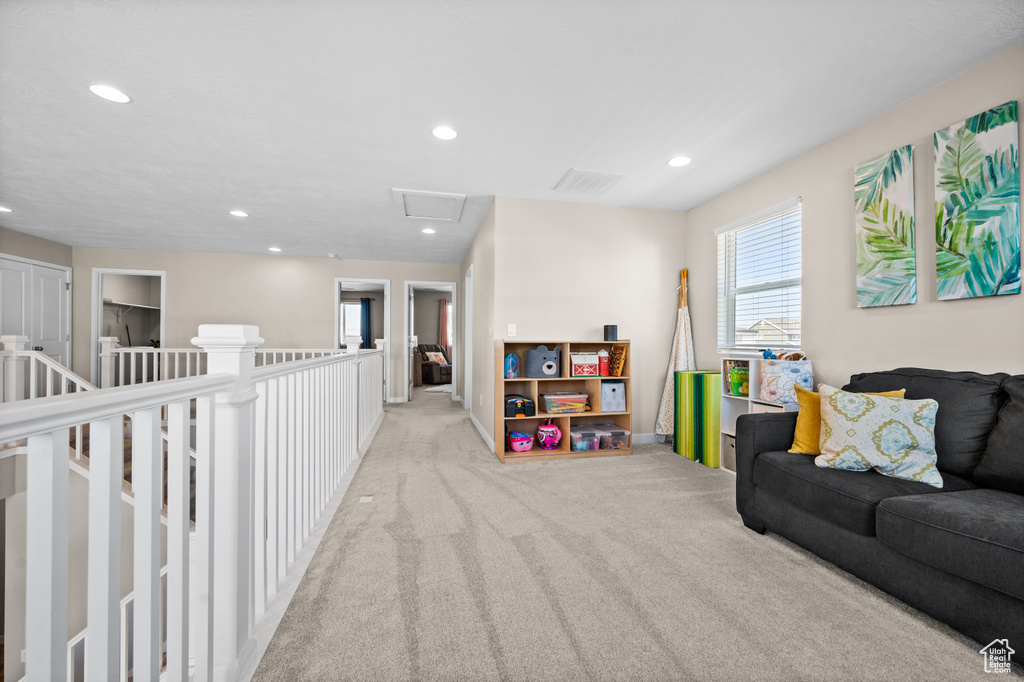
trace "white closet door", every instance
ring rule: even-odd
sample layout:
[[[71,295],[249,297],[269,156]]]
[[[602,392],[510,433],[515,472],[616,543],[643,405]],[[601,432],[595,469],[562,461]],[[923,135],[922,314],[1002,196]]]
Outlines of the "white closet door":
[[[41,348],[43,352],[65,367],[69,366],[70,359],[68,319],[69,304],[68,277],[67,271],[48,268],[40,266],[33,266],[33,290],[35,302],[31,337],[34,348]]]
[[[31,336],[31,277],[32,265],[0,257],[0,335],[18,335]]]
[[[65,367],[70,364],[70,340],[69,317],[70,295],[68,289],[69,271],[0,257],[0,334],[23,335],[30,338],[30,349],[40,349]]]

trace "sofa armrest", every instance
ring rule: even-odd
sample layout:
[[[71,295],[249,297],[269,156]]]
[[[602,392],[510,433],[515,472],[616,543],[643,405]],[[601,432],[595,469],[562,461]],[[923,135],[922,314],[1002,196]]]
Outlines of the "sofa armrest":
[[[753,471],[756,457],[764,452],[786,450],[792,446],[796,426],[797,412],[742,414],[737,418],[736,444],[736,471],[737,477],[736,506],[746,525],[756,531],[763,532],[764,528],[754,511],[754,490]]]

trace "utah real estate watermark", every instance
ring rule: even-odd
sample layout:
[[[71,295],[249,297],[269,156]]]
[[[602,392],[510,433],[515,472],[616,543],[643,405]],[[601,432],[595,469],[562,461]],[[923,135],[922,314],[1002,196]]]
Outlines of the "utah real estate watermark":
[[[984,654],[984,671],[987,673],[1007,673],[1011,672],[1011,656],[1016,652],[1010,648],[1008,639],[996,639],[981,649],[979,653]]]

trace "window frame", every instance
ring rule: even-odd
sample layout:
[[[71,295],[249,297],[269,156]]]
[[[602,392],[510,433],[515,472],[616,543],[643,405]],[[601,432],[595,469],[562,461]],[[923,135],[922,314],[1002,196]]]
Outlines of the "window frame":
[[[716,285],[718,301],[717,338],[717,349],[720,354],[757,353],[758,347],[739,345],[737,341],[736,304],[737,297],[747,294],[787,289],[795,286],[800,287],[801,304],[799,308],[800,337],[798,342],[771,342],[770,347],[788,351],[801,349],[803,340],[802,319],[802,201],[800,196],[716,229],[716,264],[718,268]],[[745,230],[755,228],[794,212],[798,217],[798,227],[796,243],[800,261],[798,276],[762,280],[737,287],[736,283],[737,269],[735,246],[736,235]],[[789,333],[781,328],[782,333]],[[726,336],[723,340],[723,330]]]

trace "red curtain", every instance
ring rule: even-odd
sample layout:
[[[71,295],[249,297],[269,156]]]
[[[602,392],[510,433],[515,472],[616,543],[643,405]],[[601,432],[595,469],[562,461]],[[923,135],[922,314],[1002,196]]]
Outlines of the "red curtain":
[[[440,299],[439,326],[439,344],[443,349],[450,362],[452,362],[451,356],[451,352],[448,335],[448,323],[450,311],[450,301],[446,299]]]

